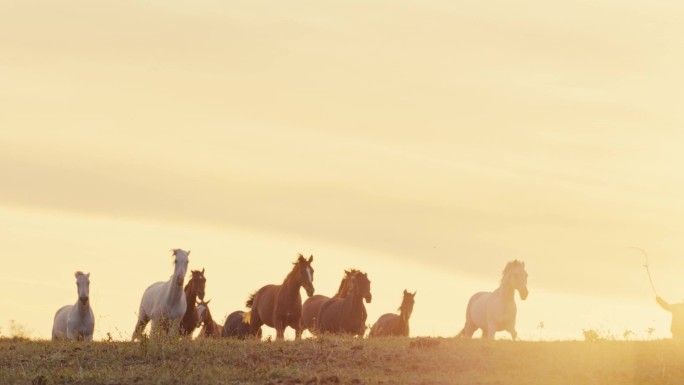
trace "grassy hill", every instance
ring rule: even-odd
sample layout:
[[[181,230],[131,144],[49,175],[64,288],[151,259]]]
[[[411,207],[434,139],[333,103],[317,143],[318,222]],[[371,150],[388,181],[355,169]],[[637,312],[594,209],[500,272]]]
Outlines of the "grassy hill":
[[[0,384],[292,384],[504,384],[508,385],[557,384],[684,384],[684,345],[671,341],[608,341],[586,342],[577,341],[543,342],[392,338],[365,340],[342,337],[326,337],[299,341],[271,342],[222,340],[218,341],[112,342],[78,343],[0,339]]]

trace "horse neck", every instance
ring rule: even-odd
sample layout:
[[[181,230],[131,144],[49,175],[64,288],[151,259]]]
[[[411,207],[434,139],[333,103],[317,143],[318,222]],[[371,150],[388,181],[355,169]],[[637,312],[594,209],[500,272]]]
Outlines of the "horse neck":
[[[296,282],[296,278],[294,277],[295,273],[293,270],[286,278],[282,284],[280,291],[286,293],[290,297],[296,297],[299,293],[299,291],[302,285],[300,283]]]
[[[176,304],[184,293],[183,287],[178,285],[174,282],[175,280],[173,275],[167,283],[167,303],[170,307]]]
[[[205,330],[205,335],[213,335],[215,331],[216,324],[214,321],[208,308],[206,309],[205,310],[204,320]]]
[[[343,302],[346,312],[344,313],[351,315],[356,314],[364,307],[363,302],[363,295],[355,290],[350,291],[345,298],[344,296]]]
[[[340,283],[337,293],[332,297],[335,298],[343,298],[347,293],[342,291],[345,289],[347,281],[347,280],[346,276]]]
[[[409,317],[405,312],[403,308],[400,308],[400,313],[399,315],[400,323],[404,323],[408,324],[409,318]]]
[[[500,294],[501,297],[505,300],[515,301],[514,300],[514,295],[515,289],[512,283],[510,282],[504,277],[500,286],[497,290]]]
[[[76,304],[78,311],[79,316],[82,320],[83,319],[88,316],[90,307],[90,303],[88,300],[88,303],[84,305],[84,303],[83,305],[79,299]]]
[[[195,307],[196,305],[197,294],[192,290],[191,291],[191,286],[189,282],[188,284],[184,290],[184,292],[186,299],[187,304],[187,308],[191,309]]]

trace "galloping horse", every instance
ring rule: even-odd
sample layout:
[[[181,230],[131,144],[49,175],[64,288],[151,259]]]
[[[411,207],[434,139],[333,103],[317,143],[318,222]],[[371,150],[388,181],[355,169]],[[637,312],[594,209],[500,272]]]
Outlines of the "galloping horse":
[[[304,287],[309,298],[314,294],[313,279],[314,270],[311,266],[313,255],[307,261],[300,253],[298,259],[294,264],[294,266],[281,285],[266,285],[250,296],[246,303],[247,307],[253,309],[245,315],[245,321],[251,325],[251,333],[255,335],[260,327],[265,324],[276,329],[276,339],[284,339],[284,329],[289,326],[295,329],[296,339],[301,338],[301,318],[302,304],[300,292],[300,287]]]
[[[208,307],[210,300],[205,302],[201,301],[197,306],[197,312],[199,316],[199,322],[197,325],[203,324],[203,325],[197,338],[222,338],[222,330],[223,326],[215,322]]]
[[[521,299],[525,300],[528,295],[527,282],[528,275],[525,269],[525,264],[521,261],[515,260],[508,263],[503,271],[503,275],[500,286],[493,292],[478,292],[471,297],[468,304],[466,314],[466,323],[459,336],[470,338],[477,329],[482,329],[482,337],[493,339],[497,331],[508,331],[513,339],[517,339],[517,334],[515,327],[517,309],[514,298],[514,293],[517,289]]]
[[[369,334],[370,337],[381,336],[409,336],[410,329],[409,326],[409,320],[411,316],[415,302],[414,299],[416,292],[411,293],[404,289],[402,302],[399,308],[400,313],[399,315],[388,313],[381,316],[372,327]]]
[[[245,322],[245,312],[239,310],[231,313],[227,318],[224,324],[222,332],[222,337],[242,339],[253,336],[254,337],[261,338],[262,335],[261,328],[257,329],[255,334],[252,332],[250,324]]]
[[[303,302],[302,313],[302,329],[304,330],[308,329],[313,334],[316,332],[316,322],[321,306],[331,298],[323,295],[314,295]],[[353,269],[350,270],[345,270],[345,274],[342,280],[341,280],[339,288],[337,292],[332,298],[344,298],[348,293],[350,289],[350,277],[360,271]]]
[[[65,339],[84,341],[92,341],[95,320],[93,312],[90,306],[89,297],[89,277],[90,273],[85,274],[78,270],[75,274],[77,285],[78,301],[73,305],[68,305],[64,306],[57,311],[54,320],[52,332],[52,340]]]
[[[346,333],[363,336],[365,332],[366,311],[363,302],[370,303],[372,299],[372,295],[370,289],[370,282],[366,273],[357,272],[350,277],[350,288],[346,298],[332,298],[326,301],[321,307],[318,317],[317,330],[324,333]]]
[[[180,334],[184,336],[187,335],[191,335],[197,326],[201,319],[196,306],[197,297],[202,301],[203,301],[205,293],[205,288],[206,280],[204,276],[204,268],[202,271],[194,270],[191,271],[191,277],[184,289],[184,291],[186,302],[186,310],[180,324]]]
[[[141,302],[138,314],[138,320],[131,340],[142,339],[142,334],[148,322],[152,320],[151,335],[156,335],[161,332],[174,334],[178,332],[180,320],[185,313],[187,306],[186,300],[183,295],[183,284],[189,261],[188,257],[190,252],[179,249],[173,249],[174,263],[174,273],[167,282],[158,282],[151,285],[145,290]]]

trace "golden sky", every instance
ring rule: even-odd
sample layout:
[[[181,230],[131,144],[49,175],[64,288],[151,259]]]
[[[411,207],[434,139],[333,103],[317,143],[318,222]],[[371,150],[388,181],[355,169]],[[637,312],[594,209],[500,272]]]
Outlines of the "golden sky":
[[[403,289],[417,290],[414,329],[418,334],[454,335],[461,328],[467,297],[477,291],[494,289],[506,260],[525,259],[530,275],[530,298],[519,306],[519,328],[535,333],[539,320],[562,337],[604,323],[617,332],[654,325],[665,335],[668,316],[655,306],[641,256],[626,246],[638,246],[651,252],[651,268],[657,288],[671,302],[684,298],[679,236],[684,224],[683,129],[681,111],[684,84],[684,5],[677,2],[613,1],[567,1],[560,4],[530,0],[515,2],[333,1],[74,2],[0,2],[0,233],[8,265],[0,280],[5,295],[0,300],[0,314],[29,326],[37,337],[48,338],[54,310],[74,301],[73,270],[91,271],[95,315],[127,337],[144,287],[171,275],[168,250],[178,247],[192,249],[191,268],[207,267],[207,292],[218,315],[240,308],[247,294],[263,284],[281,281],[298,252],[315,255],[318,293],[333,294],[345,267],[370,271],[375,301],[368,307],[371,318],[396,309]],[[448,291],[448,312],[437,320],[433,315]],[[621,324],[613,324],[614,305],[626,308]]]

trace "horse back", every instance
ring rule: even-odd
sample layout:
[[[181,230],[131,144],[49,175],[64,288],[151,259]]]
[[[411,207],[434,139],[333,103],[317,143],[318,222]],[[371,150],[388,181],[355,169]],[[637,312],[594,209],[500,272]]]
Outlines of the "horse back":
[[[244,322],[244,318],[245,312],[238,310],[239,311],[232,312],[227,318],[223,327],[222,334],[223,337],[231,337],[240,339],[244,339],[252,334],[250,324]],[[258,329],[256,335],[260,337],[261,335],[261,329]]]
[[[380,336],[401,335],[398,327],[399,321],[399,315],[394,314],[390,313],[386,313],[380,317],[372,327],[371,326],[370,336]]]

